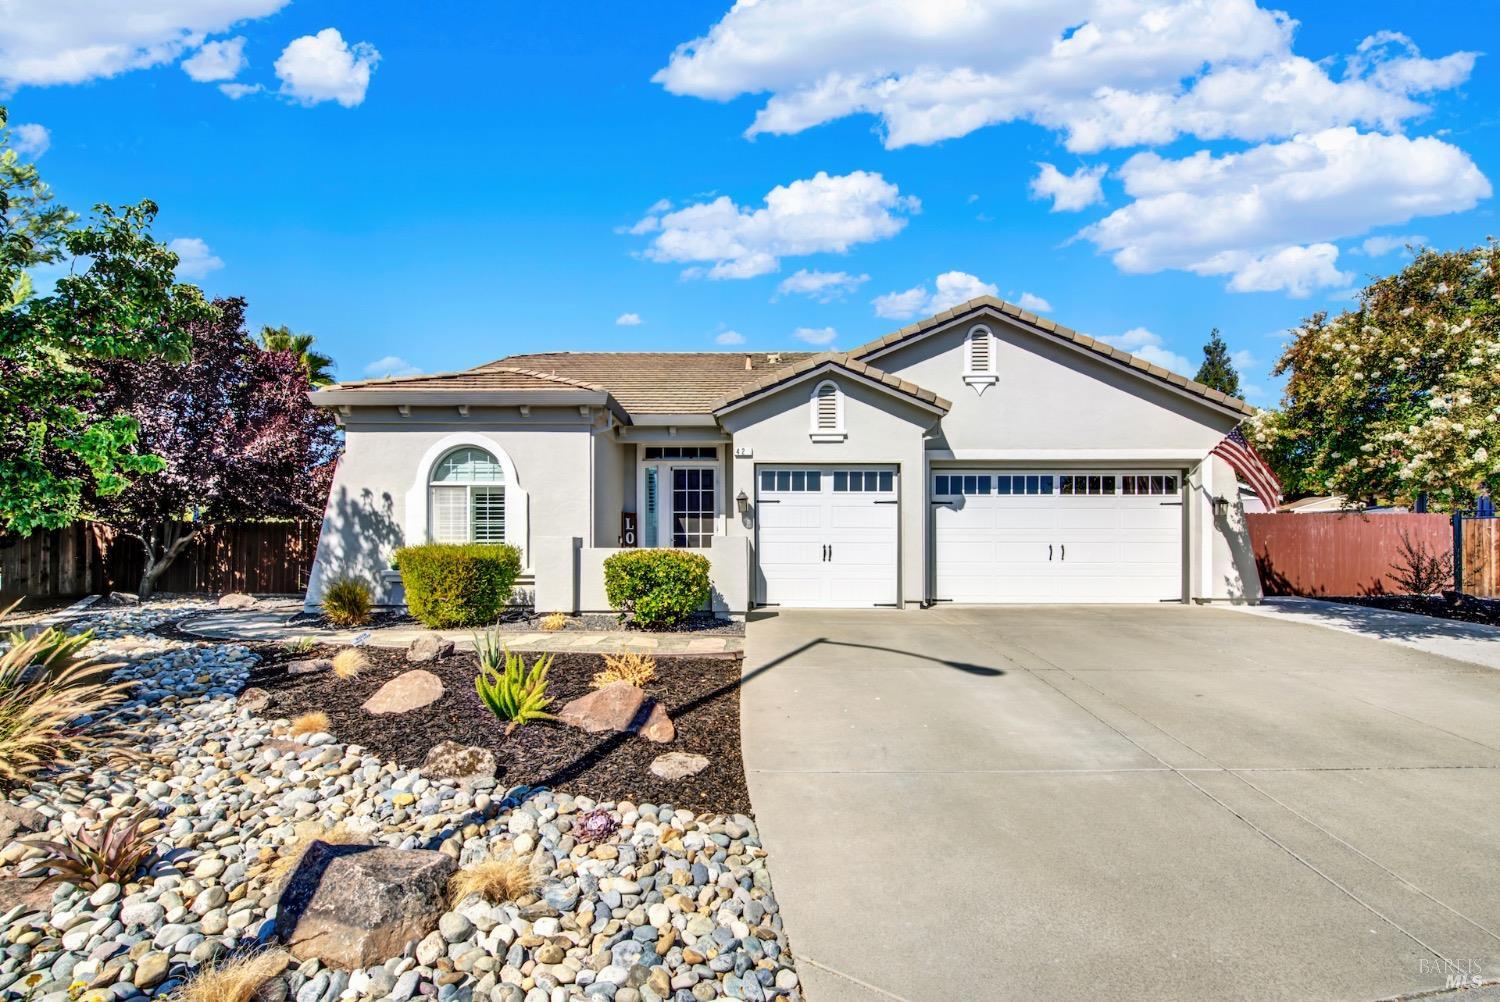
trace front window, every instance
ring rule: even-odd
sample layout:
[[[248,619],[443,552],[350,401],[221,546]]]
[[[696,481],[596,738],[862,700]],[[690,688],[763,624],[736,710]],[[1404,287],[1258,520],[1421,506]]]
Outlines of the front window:
[[[495,457],[481,448],[463,447],[445,454],[434,467],[430,482],[430,533],[433,541],[441,543],[462,543],[466,542],[501,543],[505,542],[505,473]]]

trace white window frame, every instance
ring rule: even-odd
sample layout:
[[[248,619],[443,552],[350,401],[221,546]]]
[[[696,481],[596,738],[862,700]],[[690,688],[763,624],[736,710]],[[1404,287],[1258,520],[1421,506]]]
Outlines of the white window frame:
[[[996,365],[996,339],[990,327],[980,324],[970,328],[965,338],[963,381],[982,395],[984,390],[998,382],[998,375]],[[987,364],[982,368],[975,365],[974,348],[978,336],[982,336],[986,341],[988,349]]]
[[[505,472],[505,542],[521,551],[524,568],[529,571],[529,494],[508,453],[496,438],[483,433],[465,432],[446,435],[430,444],[413,470],[412,482],[406,493],[405,513],[402,523],[404,540],[426,541],[430,539],[430,484],[432,473],[443,457],[458,448],[468,446],[482,449],[495,458]],[[388,510],[393,499],[387,497],[366,499],[358,503],[373,508],[370,517],[379,519],[382,509]]]
[[[837,443],[845,441],[848,437],[845,425],[845,394],[841,386],[833,380],[825,379],[815,385],[809,397],[809,435],[812,442],[819,443]],[[834,406],[835,421],[833,429],[824,427],[820,424],[820,395],[825,387],[832,388],[834,395]]]
[[[501,499],[501,536],[499,540],[489,539],[482,542],[504,542],[507,537],[506,528],[508,524],[507,471],[497,456],[488,450],[476,445],[460,445],[444,452],[430,466],[428,472],[428,516],[427,539],[434,541],[453,543],[480,542],[476,537],[476,492],[488,495],[499,492]],[[460,451],[482,451],[500,470],[500,481],[436,480],[437,470],[448,457]],[[466,538],[439,540],[436,525],[438,509],[435,499],[438,490],[463,492],[466,521]]]
[[[693,441],[648,443],[653,446],[673,447],[678,446],[691,447],[696,446],[715,447],[718,459],[645,459],[647,443],[637,443],[636,507],[638,543],[641,548],[672,548],[672,528],[674,516],[672,483],[674,469],[708,469],[714,471],[715,487],[713,536],[727,535],[727,523],[724,507],[726,502],[725,453],[731,446],[721,441]],[[647,537],[648,526],[646,488],[647,469],[656,468],[659,507],[656,520],[657,539],[652,540]]]

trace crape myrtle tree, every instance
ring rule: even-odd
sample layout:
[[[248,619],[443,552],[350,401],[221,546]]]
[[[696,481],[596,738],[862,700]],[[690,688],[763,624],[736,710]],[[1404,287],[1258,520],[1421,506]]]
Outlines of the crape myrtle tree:
[[[1357,308],[1332,316],[1319,312],[1305,320],[1274,371],[1288,377],[1281,409],[1261,413],[1249,424],[1254,440],[1277,470],[1289,494],[1342,494],[1352,502],[1426,503],[1438,511],[1470,508],[1481,489],[1500,489],[1500,247],[1491,239],[1487,245],[1443,253],[1423,249],[1399,274],[1375,280],[1359,294]]]
[[[85,492],[104,499],[125,489],[132,479],[162,468],[161,461],[138,448],[136,423],[126,414],[89,404],[100,383],[95,364],[109,360],[186,358],[184,325],[212,314],[196,288],[174,281],[177,257],[149,235],[156,208],[149,200],[117,210],[101,205],[93,222],[80,227],[74,214],[56,205],[33,165],[24,163],[8,145],[4,108],[0,106],[0,536],[64,526],[79,518]],[[73,265],[47,296],[33,296],[29,270],[71,259]]]
[[[306,370],[294,351],[266,351],[245,331],[243,299],[216,299],[213,315],[187,325],[190,359],[172,364],[116,359],[97,368],[103,386],[90,404],[104,413],[125,413],[139,425],[139,447],[164,460],[164,468],[114,494],[91,496],[91,517],[114,527],[142,548],[146,559],[138,593],[144,598],[175,559],[193,542],[204,524],[225,521],[321,517],[340,443],[334,420],[306,399],[312,387]]]

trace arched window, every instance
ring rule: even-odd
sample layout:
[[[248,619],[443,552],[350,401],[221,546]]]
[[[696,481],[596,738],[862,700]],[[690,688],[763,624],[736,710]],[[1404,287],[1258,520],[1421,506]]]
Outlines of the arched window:
[[[976,388],[981,395],[985,388],[996,383],[998,379],[995,358],[995,343],[993,335],[989,328],[978,324],[968,332],[965,349],[965,367],[963,375],[965,383]]]
[[[443,455],[433,467],[429,485],[430,534],[433,541],[443,543],[481,542],[502,544],[505,540],[505,476],[503,468],[489,452],[476,447],[460,447]]]
[[[813,441],[843,441],[846,437],[844,422],[844,396],[837,384],[831,381],[823,381],[815,387],[810,400],[811,415],[810,432]]]

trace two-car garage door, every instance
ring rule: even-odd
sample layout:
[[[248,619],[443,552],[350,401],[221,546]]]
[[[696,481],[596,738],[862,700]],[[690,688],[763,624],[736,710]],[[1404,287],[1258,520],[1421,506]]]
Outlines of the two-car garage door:
[[[1180,478],[1174,471],[940,470],[931,475],[934,542],[934,597],[940,601],[971,603],[1030,602],[1130,602],[1180,600],[1183,594],[1183,514]]]

